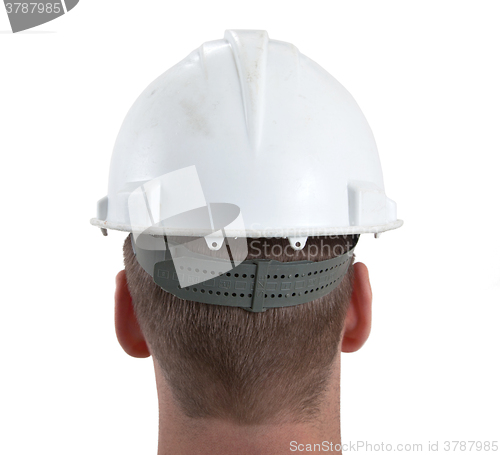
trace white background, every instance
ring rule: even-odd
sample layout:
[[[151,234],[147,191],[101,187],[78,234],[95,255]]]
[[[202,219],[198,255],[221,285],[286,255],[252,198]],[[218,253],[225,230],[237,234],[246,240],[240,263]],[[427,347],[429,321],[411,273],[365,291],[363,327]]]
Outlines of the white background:
[[[157,409],[152,361],[128,358],[115,341],[113,319],[114,275],[123,267],[121,249],[125,234],[111,231],[107,238],[88,222],[95,214],[95,202],[106,194],[108,169],[114,141],[127,109],[150,82],[205,41],[222,38],[225,28],[266,28],[271,38],[291,42],[331,73],[354,95],[373,129],[379,149],[388,196],[398,203],[398,216],[406,222],[401,229],[383,234],[379,240],[365,234],[357,249],[357,258],[369,266],[374,294],[372,336],[359,353],[342,355],[342,432],[344,441],[423,443],[450,440],[500,440],[499,346],[500,296],[499,176],[500,166],[500,7],[498,2],[424,1],[232,1],[176,2],[157,0],[82,1],[69,14],[26,33],[0,32],[1,273],[0,332],[0,453],[5,454],[155,454],[157,442]],[[0,30],[10,30],[6,13],[0,4]]]

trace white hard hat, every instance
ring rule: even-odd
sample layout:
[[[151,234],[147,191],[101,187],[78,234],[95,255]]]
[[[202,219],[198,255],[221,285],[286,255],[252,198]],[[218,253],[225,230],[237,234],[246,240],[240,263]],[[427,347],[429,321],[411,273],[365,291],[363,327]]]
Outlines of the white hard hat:
[[[368,123],[352,96],[335,78],[289,43],[269,39],[266,31],[244,30],[227,30],[223,39],[207,42],[150,84],[133,104],[124,121],[115,144],[109,177],[108,195],[98,202],[98,215],[90,223],[103,228],[139,233],[207,236],[207,245],[218,250],[225,239],[240,237],[287,237],[294,249],[301,249],[308,237],[345,234],[378,233],[402,226],[396,215],[396,204],[386,196],[377,148]],[[204,229],[187,217],[176,215],[222,203],[227,216],[227,208],[236,207],[239,211],[232,221],[215,228],[211,217],[212,229]]]
[[[245,232],[225,230],[227,236],[272,237],[366,233],[379,233],[403,225],[396,217],[396,204],[385,195],[382,172],[376,145],[370,128],[358,105],[346,89],[320,66],[302,54],[291,44],[269,39],[266,31],[228,30],[222,40],[207,42],[150,84],[139,97],[126,116],[116,141],[110,169],[108,196],[98,202],[98,216],[90,221],[101,228],[132,231],[128,200],[131,193],[143,184],[171,172],[195,166],[207,202],[225,202],[238,205],[244,218]]]

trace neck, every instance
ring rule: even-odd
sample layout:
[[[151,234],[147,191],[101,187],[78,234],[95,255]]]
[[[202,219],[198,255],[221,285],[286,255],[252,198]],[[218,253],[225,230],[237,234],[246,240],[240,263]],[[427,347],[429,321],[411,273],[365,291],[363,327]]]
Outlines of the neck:
[[[158,455],[202,455],[271,455],[290,454],[290,452],[325,451],[327,446],[330,453],[341,453],[335,451],[335,446],[341,444],[340,431],[340,356],[337,356],[331,386],[327,392],[320,414],[313,423],[282,423],[245,426],[217,419],[191,419],[182,414],[174,400],[163,376],[155,365],[159,402],[159,444]]]

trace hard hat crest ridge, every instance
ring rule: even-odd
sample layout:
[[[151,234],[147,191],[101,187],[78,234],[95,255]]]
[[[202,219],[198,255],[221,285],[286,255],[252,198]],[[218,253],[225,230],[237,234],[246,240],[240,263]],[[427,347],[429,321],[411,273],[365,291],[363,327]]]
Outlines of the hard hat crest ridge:
[[[240,82],[248,136],[254,150],[259,146],[262,129],[265,98],[266,71],[269,39],[266,31],[244,30],[226,30],[224,37],[230,44],[238,72]]]

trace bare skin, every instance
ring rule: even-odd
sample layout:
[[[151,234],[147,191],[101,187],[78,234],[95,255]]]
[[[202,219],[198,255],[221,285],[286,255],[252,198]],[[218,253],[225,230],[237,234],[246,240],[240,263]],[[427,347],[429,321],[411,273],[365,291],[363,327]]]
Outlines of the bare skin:
[[[270,425],[246,426],[237,425],[231,422],[212,419],[191,419],[184,416],[174,401],[170,389],[153,356],[159,404],[159,438],[158,455],[198,455],[275,455],[306,451],[306,444],[323,444],[322,449],[326,443],[333,450],[329,453],[341,453],[335,450],[335,445],[341,443],[340,426],[340,352],[354,352],[361,348],[369,336],[371,325],[371,310],[372,296],[367,267],[359,262],[354,265],[354,287],[343,330],[342,342],[331,372],[331,385],[326,395],[320,417],[314,423],[302,424],[281,423]],[[151,356],[148,344],[135,317],[124,271],[120,271],[116,278],[115,309],[115,323],[117,338],[125,352],[134,357],[142,358]]]

